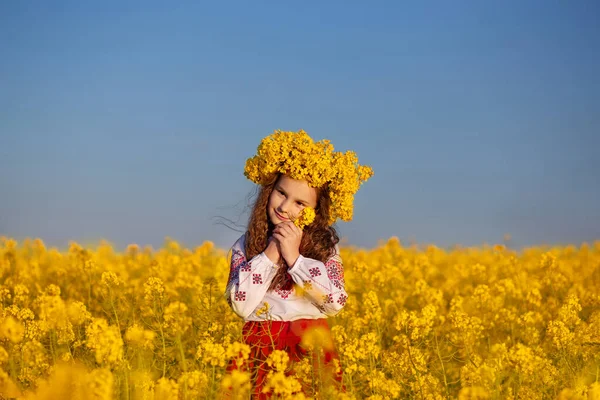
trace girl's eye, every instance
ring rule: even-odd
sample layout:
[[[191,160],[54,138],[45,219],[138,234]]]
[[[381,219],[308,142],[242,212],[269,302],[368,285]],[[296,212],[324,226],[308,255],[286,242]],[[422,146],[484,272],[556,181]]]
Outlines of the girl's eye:
[[[299,206],[303,206],[303,204],[301,202],[297,202],[298,207]]]

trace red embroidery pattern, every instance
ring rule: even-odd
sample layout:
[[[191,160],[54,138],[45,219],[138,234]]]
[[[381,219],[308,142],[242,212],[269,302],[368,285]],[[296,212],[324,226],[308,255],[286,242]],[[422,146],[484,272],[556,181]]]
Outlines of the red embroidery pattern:
[[[303,281],[305,291],[306,290],[312,290],[312,282],[310,281]]]
[[[333,298],[332,294],[328,294],[323,296],[323,302],[326,304],[333,303]]]
[[[253,274],[253,284],[261,284],[263,283],[262,279],[261,274]]]
[[[232,286],[233,284],[239,282],[239,268],[243,261],[244,257],[242,253],[236,250],[233,250],[232,255],[230,266],[230,272],[227,284],[228,291]],[[232,301],[229,298],[228,301]]]
[[[331,282],[339,289],[343,289],[344,285],[344,276],[342,264],[338,261],[333,258],[328,260],[326,264],[327,275]]]
[[[312,278],[313,277],[320,276],[321,274],[320,269],[316,267],[314,268],[309,269],[309,272]]]
[[[283,299],[287,299],[291,293],[293,291],[291,290],[287,290],[279,288],[279,289],[276,290],[276,293]]]
[[[344,306],[348,297],[342,293],[342,295],[341,293],[338,299],[338,303],[343,306],[343,304]]]
[[[244,272],[248,272],[252,269],[251,268],[242,252],[238,250],[234,250],[232,254],[232,259],[231,268],[235,270],[239,270]]]
[[[246,299],[246,292],[242,291],[239,291],[235,293],[235,300],[238,301],[245,301]]]

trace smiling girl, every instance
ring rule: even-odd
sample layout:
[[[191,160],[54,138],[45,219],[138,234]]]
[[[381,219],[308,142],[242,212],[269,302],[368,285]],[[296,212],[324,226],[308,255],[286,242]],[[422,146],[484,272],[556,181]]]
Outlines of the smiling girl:
[[[352,218],[352,204],[354,193],[372,174],[371,168],[359,165],[353,152],[342,153],[334,152],[328,141],[315,142],[304,132],[276,132],[262,140],[257,155],[246,162],[245,175],[261,187],[251,214],[247,232],[236,241],[231,250],[230,272],[226,292],[228,302],[235,313],[244,319],[243,334],[244,342],[251,347],[250,366],[253,377],[253,398],[265,398],[270,395],[265,385],[269,368],[266,364],[268,356],[275,350],[286,351],[292,364],[300,361],[309,353],[302,342],[303,334],[317,328],[326,335],[330,335],[327,317],[336,315],[345,305],[348,295],[345,290],[343,267],[338,245],[339,238],[333,224],[338,218],[347,221]],[[324,364],[337,370],[333,379],[341,382],[341,368],[334,346],[324,346]],[[314,210],[314,220],[302,230],[296,219],[307,210]],[[324,343],[332,343],[330,336]],[[236,369],[233,362],[228,369]]]

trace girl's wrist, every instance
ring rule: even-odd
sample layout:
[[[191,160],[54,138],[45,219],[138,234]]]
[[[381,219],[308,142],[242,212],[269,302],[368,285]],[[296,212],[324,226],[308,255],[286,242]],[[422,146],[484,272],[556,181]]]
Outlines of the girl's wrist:
[[[275,241],[271,241],[268,245],[264,252],[264,253],[269,259],[273,264],[277,264],[279,261],[280,257],[276,242]]]
[[[299,253],[295,253],[294,255],[288,256],[285,260],[289,268],[291,268],[296,262],[300,255]]]

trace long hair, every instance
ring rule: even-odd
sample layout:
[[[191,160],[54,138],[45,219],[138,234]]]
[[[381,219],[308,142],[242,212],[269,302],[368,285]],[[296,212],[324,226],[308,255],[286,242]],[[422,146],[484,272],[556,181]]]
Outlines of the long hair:
[[[329,190],[327,186],[316,188],[317,194],[317,204],[315,208],[315,220],[304,229],[299,251],[302,256],[325,262],[334,254],[335,246],[339,241],[339,237],[334,227],[328,225],[331,202],[329,195]],[[250,259],[264,251],[275,226],[269,219],[267,208],[270,196],[281,175],[280,173],[261,187],[250,215],[245,245],[246,257]],[[288,267],[282,257],[278,263],[280,267],[269,288],[270,291],[279,288],[291,290],[293,282],[287,271]]]

